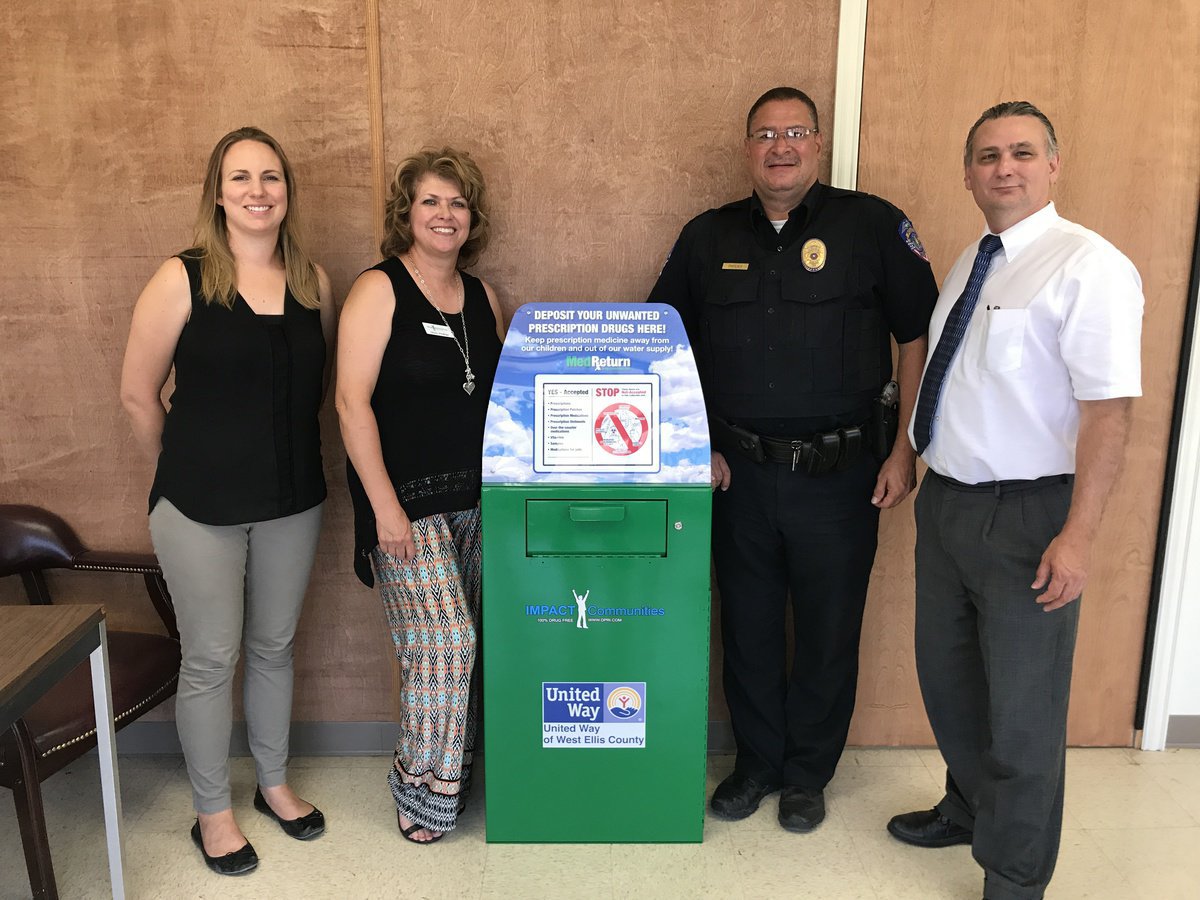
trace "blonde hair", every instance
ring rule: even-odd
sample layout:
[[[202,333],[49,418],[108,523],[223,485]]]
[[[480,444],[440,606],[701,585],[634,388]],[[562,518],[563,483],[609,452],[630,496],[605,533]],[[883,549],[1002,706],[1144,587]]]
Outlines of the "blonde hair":
[[[216,202],[220,194],[223,159],[229,148],[240,141],[251,140],[267,145],[278,157],[282,166],[287,195],[288,208],[280,228],[277,247],[285,266],[287,284],[295,300],[308,309],[320,308],[319,284],[315,265],[305,252],[299,237],[295,181],[292,168],[280,144],[272,137],[260,129],[248,126],[231,131],[219,140],[209,157],[194,233],[193,245],[201,267],[201,293],[207,303],[218,302],[228,308],[232,307],[237,293],[236,278],[236,263],[229,245],[224,207]]]
[[[473,266],[490,241],[490,220],[487,212],[486,189],[481,171],[469,154],[449,147],[436,150],[425,149],[403,160],[397,168],[392,180],[385,209],[385,237],[380,248],[385,257],[400,256],[413,245],[413,236],[410,217],[415,192],[421,179],[427,175],[434,175],[456,185],[466,201],[471,214],[471,225],[467,240],[460,250],[457,264],[461,269]]]

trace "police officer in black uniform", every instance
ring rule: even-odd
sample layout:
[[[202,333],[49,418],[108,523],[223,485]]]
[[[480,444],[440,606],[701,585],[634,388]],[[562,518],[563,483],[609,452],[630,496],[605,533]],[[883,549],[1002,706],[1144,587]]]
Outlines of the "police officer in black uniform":
[[[745,154],[754,191],[750,197],[701,214],[685,226],[649,298],[679,310],[697,354],[713,439],[713,551],[722,605],[725,692],[737,745],[736,769],[714,790],[712,810],[727,819],[752,815],[766,795],[782,788],[778,821],[790,831],[810,831],[825,818],[823,791],[843,750],[855,701],[861,621],[876,547],[879,509],[898,505],[915,485],[915,453],[905,438],[888,448],[881,397],[892,376],[891,337],[899,344],[898,405],[890,424],[905,433],[926,355],[926,331],[938,290],[914,227],[900,210],[878,197],[822,185],[816,178],[823,140],[814,101],[797,89],[780,86],[759,97],[748,114]],[[786,670],[785,617],[787,593],[792,597],[795,654],[790,677]]]

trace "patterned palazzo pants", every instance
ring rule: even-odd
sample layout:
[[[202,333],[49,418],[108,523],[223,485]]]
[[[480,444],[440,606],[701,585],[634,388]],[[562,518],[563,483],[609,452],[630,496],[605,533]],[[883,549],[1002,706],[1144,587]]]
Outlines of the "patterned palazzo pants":
[[[433,515],[411,522],[418,555],[407,564],[375,548],[371,559],[401,668],[400,732],[388,781],[400,813],[415,824],[440,832],[452,831],[468,790],[476,730],[479,679],[475,671],[480,609],[480,516],[478,509]]]

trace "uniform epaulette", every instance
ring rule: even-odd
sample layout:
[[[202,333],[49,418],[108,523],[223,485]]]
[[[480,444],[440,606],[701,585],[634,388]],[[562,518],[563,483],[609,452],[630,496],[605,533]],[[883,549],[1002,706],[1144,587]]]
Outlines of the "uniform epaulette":
[[[876,195],[866,192],[827,186],[825,200],[848,198],[860,198],[875,202],[882,206],[896,220],[904,217],[903,211],[889,201]]]

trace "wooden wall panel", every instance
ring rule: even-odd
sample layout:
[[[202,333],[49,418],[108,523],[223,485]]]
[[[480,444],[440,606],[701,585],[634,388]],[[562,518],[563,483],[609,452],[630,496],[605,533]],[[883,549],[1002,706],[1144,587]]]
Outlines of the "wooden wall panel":
[[[1073,745],[1129,745],[1156,533],[1200,181],[1200,81],[1196,51],[1200,43],[1200,7],[1182,0],[1140,9],[1114,0],[1073,0],[1055,5],[1021,0],[1002,5],[947,0],[897,0],[871,4],[866,57],[859,187],[883,195],[905,208],[918,226],[940,281],[962,248],[981,233],[984,221],[962,184],[962,145],[968,128],[985,108],[1001,100],[1028,99],[1048,113],[1059,135],[1063,164],[1055,200],[1061,214],[1103,234],[1132,259],[1142,275],[1147,303],[1143,340],[1143,398],[1138,401],[1124,470],[1108,507],[1081,616],[1069,732]],[[927,743],[931,741],[916,682],[912,649],[912,505],[886,515],[863,648],[863,684],[851,740],[874,743]]]
[[[445,7],[428,1],[379,0],[384,147],[372,148],[367,47],[371,5],[344,0],[285,1],[253,8],[223,0],[201,7],[65,0],[54,5],[7,4],[0,12],[9,47],[0,64],[0,249],[0,500],[38,502],[62,511],[93,544],[148,549],[144,504],[151,471],[137,453],[116,396],[120,362],[134,297],[161,259],[187,244],[205,156],[220,133],[244,123],[257,123],[281,139],[297,168],[314,255],[329,269],[340,299],[356,273],[376,260],[371,172],[422,146],[451,142],[477,155],[492,189],[496,241],[476,270],[496,286],[508,311],[527,300],[644,298],[680,226],[696,212],[746,193],[739,143],[745,108],[766,87],[791,82],[811,92],[831,130],[838,0],[715,5],[687,0],[585,4],[513,1]],[[1051,8],[1021,0],[1003,8],[942,0],[894,0],[870,5],[860,185],[903,206],[916,221],[940,276],[982,224],[960,181],[961,140],[979,110],[998,100],[1026,94],[1056,119],[1065,145],[1060,208],[1124,248],[1143,272],[1148,302],[1146,383],[1126,472],[1113,502],[1083,620],[1071,737],[1081,743],[1126,743],[1137,655],[1108,659],[1112,634],[1140,647],[1198,181],[1196,10],[1182,0],[1162,4],[1153,19],[1111,0],[1077,0]],[[335,418],[329,408],[322,419],[330,494],[321,546],[298,643],[297,720],[386,720],[392,717],[392,675],[378,599],[350,573],[351,527]],[[864,640],[862,682],[852,741],[871,744],[929,742],[912,663],[912,523],[910,504],[885,515]],[[151,622],[123,599],[113,612],[119,624]],[[713,718],[725,718],[718,665],[713,665]],[[79,577],[55,578],[68,597],[88,594]],[[20,601],[15,583],[0,581],[0,604]]]
[[[750,193],[741,148],[746,111],[763,90],[788,83],[806,90],[817,103],[825,130],[832,126],[838,7],[836,0],[811,0],[719,6],[687,0],[619,1],[604,4],[516,3],[471,6],[460,16],[448,17],[439,3],[380,0],[386,149],[389,168],[420,147],[450,144],[470,152],[481,165],[492,197],[494,242],[475,270],[495,287],[510,315],[523,302],[542,300],[628,301],[645,299],[683,223],[700,212]],[[713,719],[726,720],[720,669],[719,598],[714,597],[710,707]]]
[[[361,4],[352,0],[320,0],[249,5],[222,0],[202,5],[64,0],[52,4],[21,2],[0,7],[5,47],[0,63],[0,325],[4,349],[0,357],[0,501],[39,503],[62,513],[92,545],[149,550],[145,504],[152,471],[136,448],[118,397],[120,369],[132,308],[139,291],[164,258],[188,245],[207,154],[220,135],[243,124],[257,124],[280,139],[295,167],[312,253],[329,270],[339,297],[370,257],[370,198],[366,70]],[[326,470],[331,487],[324,534],[297,650],[297,719],[386,719],[389,676],[379,604],[350,574],[350,521],[335,417],[328,408],[323,419]],[[53,580],[71,598],[103,589],[117,623],[153,626],[153,613],[87,577],[64,575]],[[0,602],[18,602],[20,586],[8,579]]]
[[[257,123],[281,139],[298,171],[314,254],[330,271],[340,299],[357,272],[376,261],[371,184],[372,163],[387,164],[424,145],[450,141],[475,153],[490,180],[497,240],[477,270],[497,286],[508,310],[529,299],[643,299],[683,222],[703,209],[747,193],[739,146],[745,109],[766,87],[792,82],[808,90],[828,116],[832,102],[838,0],[760,3],[724,8],[683,0],[597,4],[514,2],[449,8],[434,3],[381,2],[386,160],[371,158],[368,58],[372,5],[340,0],[267,4],[251,10],[226,0],[188,9],[142,0],[121,4],[68,1],[53,5],[9,4],[0,15],[12,52],[0,59],[0,81],[16,88],[0,95],[0,228],[0,312],[5,352],[0,357],[0,501],[40,503],[63,512],[92,544],[148,549],[144,504],[151,473],[138,454],[117,397],[120,364],[134,299],[160,260],[187,244],[206,155],[219,134],[244,123]],[[359,585],[350,571],[351,527],[336,420],[329,408],[322,419],[330,493],[321,545],[297,646],[296,720],[388,720],[394,714],[388,645],[377,595]],[[116,624],[153,626],[153,619],[123,597],[111,603]],[[84,598],[94,589],[89,580],[66,575],[51,579],[66,598]],[[21,602],[18,584],[0,581],[0,603]],[[725,716],[717,687],[713,715]]]
[[[483,168],[493,198],[495,242],[478,266],[478,273],[497,287],[508,310],[531,300],[639,300],[645,298],[682,224],[700,211],[749,193],[740,147],[747,108],[763,90],[786,82],[807,89],[824,112],[832,110],[838,0],[720,5],[684,0],[473,4],[451,17],[439,3],[381,0],[386,151],[390,167],[418,148],[449,143],[471,152]]]

